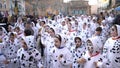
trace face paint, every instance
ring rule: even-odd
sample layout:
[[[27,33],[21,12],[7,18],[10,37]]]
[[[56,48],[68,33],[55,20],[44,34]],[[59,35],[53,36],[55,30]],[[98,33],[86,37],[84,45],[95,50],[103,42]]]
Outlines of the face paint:
[[[110,32],[112,37],[116,37],[117,35],[117,31],[115,27],[113,25]]]
[[[91,54],[93,51],[93,44],[89,41],[88,40],[87,45],[88,50]]]

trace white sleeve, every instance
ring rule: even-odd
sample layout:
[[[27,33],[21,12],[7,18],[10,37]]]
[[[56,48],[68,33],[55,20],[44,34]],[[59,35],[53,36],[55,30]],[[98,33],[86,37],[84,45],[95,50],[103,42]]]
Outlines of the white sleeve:
[[[103,68],[103,65],[102,67],[103,63],[102,62],[98,62],[97,65],[99,68]]]
[[[68,49],[68,51],[65,57],[67,58],[65,59],[66,58],[61,58],[60,62],[62,63],[60,64],[67,65],[71,65],[72,63],[72,58],[73,60],[72,55]]]
[[[37,64],[39,68],[40,68],[44,66],[41,64],[41,55],[38,50],[35,49],[35,53],[34,51],[33,56],[37,62]]]
[[[105,43],[105,45],[103,47],[103,57],[106,58],[107,58],[108,52],[108,50],[109,46],[108,48],[109,42],[109,41],[108,39]]]
[[[19,64],[19,60],[21,55],[20,55],[22,51],[22,49],[19,49],[17,52],[17,57],[12,59],[7,60],[11,63],[17,63],[18,62]]]

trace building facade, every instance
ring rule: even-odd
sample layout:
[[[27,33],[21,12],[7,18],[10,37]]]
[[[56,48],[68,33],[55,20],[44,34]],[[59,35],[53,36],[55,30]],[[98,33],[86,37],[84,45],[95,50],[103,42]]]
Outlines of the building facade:
[[[61,8],[64,8],[62,0],[26,0],[25,7],[26,5],[26,14],[35,15],[46,15],[48,13],[57,14],[57,13],[62,11],[63,9]]]
[[[5,0],[0,0],[0,11],[8,11],[9,9],[8,4],[9,6],[9,1]]]
[[[17,13],[17,15],[25,15],[25,0],[0,0],[0,11],[5,12],[3,11],[8,11],[9,15],[15,15],[15,13]],[[15,8],[15,4],[17,4],[16,8],[17,6],[17,9],[15,9]],[[15,12],[16,10],[17,12]]]
[[[71,1],[70,3],[69,10],[69,14],[72,15],[86,14],[90,14],[90,6],[88,5],[88,1],[82,0],[78,0],[74,1]]]

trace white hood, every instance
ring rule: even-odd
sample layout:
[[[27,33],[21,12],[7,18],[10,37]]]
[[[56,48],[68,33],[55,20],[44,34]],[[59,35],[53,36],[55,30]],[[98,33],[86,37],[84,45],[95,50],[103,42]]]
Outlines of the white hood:
[[[116,25],[118,34],[119,37],[120,35],[120,25]]]
[[[100,44],[99,40],[96,40],[98,39],[94,37],[92,38],[87,39],[90,40],[92,42],[93,46],[93,51],[92,55],[94,55],[98,53],[99,51],[100,53],[100,47],[98,46],[101,46],[101,42]]]

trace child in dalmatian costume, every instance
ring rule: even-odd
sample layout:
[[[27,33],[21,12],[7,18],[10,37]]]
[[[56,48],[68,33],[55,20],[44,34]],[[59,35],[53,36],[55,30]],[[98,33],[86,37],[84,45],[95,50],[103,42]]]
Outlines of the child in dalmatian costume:
[[[105,40],[104,38],[106,38],[101,35],[102,33],[102,28],[101,27],[97,27],[95,31],[95,32],[94,36],[91,37],[96,38],[96,42],[100,45],[98,46],[99,48],[102,55],[103,49],[103,47]]]
[[[8,40],[7,31],[4,29],[6,28],[0,27],[0,42],[4,41],[4,42]]]
[[[54,47],[54,35],[55,35],[55,32],[53,28],[47,27],[48,30],[46,30],[46,27],[42,28],[41,31],[39,32],[40,38],[41,39],[41,42],[44,45],[44,56],[43,57],[44,68],[50,68],[50,55],[49,56],[51,49]],[[38,41],[39,43],[40,41]],[[46,25],[45,25],[46,26]],[[40,50],[40,49],[39,49]]]
[[[6,59],[4,53],[5,50],[4,49],[5,43],[8,38],[6,34],[6,30],[2,27],[0,27],[0,68],[5,68],[5,64],[4,66],[3,61],[7,60]]]
[[[43,68],[42,64],[41,63],[41,56],[39,52],[39,51],[34,48],[32,48],[29,46],[28,45],[29,41],[28,43],[24,37],[23,38],[21,41],[22,48],[20,48],[17,52],[17,58],[12,59],[4,61],[5,64],[12,63],[14,63],[19,62],[20,68]]]
[[[6,59],[3,53],[4,53],[3,50],[4,50],[3,46],[4,48],[4,43],[2,43],[4,42],[0,43],[0,68],[5,68],[5,64],[4,66],[3,61],[7,60]]]
[[[120,68],[120,25],[113,25],[111,28],[110,34],[111,32],[111,37],[107,40],[104,46],[103,53],[104,59],[105,57],[104,62],[104,66],[107,68]]]
[[[75,42],[75,46],[71,48],[71,52],[73,56],[73,61],[72,68],[83,68],[83,65],[82,64],[78,64],[77,61],[77,59],[81,58],[86,49],[85,46],[86,45],[82,42],[81,38],[77,37],[75,37],[74,42]]]
[[[83,27],[81,33],[80,32],[80,37],[82,37],[83,41],[86,41],[88,37],[87,35],[88,35],[87,27],[87,23],[84,23],[82,27]]]
[[[24,30],[24,24],[21,17],[20,16],[17,20],[17,21],[14,26],[15,27],[19,27],[21,29],[19,30]]]
[[[52,62],[50,68],[70,68],[72,65],[72,55],[69,50],[65,47],[65,40],[62,35],[62,38],[60,35],[56,35],[54,40],[55,42],[54,46],[55,44],[55,46],[51,51],[50,55],[51,61]]]
[[[46,39],[42,42],[45,46],[45,53],[44,51],[45,55],[45,60],[44,58],[45,62],[45,68],[49,68],[50,66],[50,62],[51,64],[50,59],[50,52],[52,49],[53,47],[54,49],[54,40],[55,32],[53,28],[50,28],[49,31],[49,36],[46,36]]]
[[[96,67],[102,68],[102,60],[103,58],[101,54],[98,46],[99,46],[99,43],[96,42],[96,38],[89,38],[87,41],[87,51],[83,54],[82,58],[81,58],[76,61],[80,64],[83,64],[85,66],[82,68],[98,68]]]
[[[4,52],[5,50],[4,54],[6,58],[10,60],[11,59],[13,59],[17,57],[17,52],[20,47],[20,44],[17,38],[16,38],[14,33],[10,33],[9,38],[8,42],[7,40],[4,47]],[[9,64],[8,64],[6,68],[18,68],[18,63],[11,63]]]
[[[36,48],[36,41],[35,37],[31,34],[31,30],[27,29],[25,29],[24,32],[25,38],[28,43],[29,41],[28,46],[29,46],[33,48]]]
[[[110,30],[109,31],[109,26],[107,24],[108,22],[104,20],[101,22],[101,26],[100,26],[102,29],[102,34],[101,34],[105,39],[105,41],[108,39]]]

